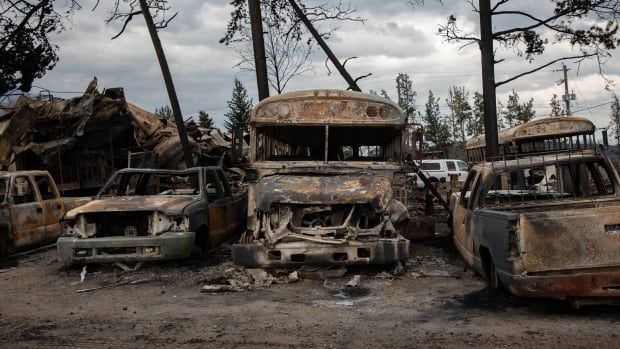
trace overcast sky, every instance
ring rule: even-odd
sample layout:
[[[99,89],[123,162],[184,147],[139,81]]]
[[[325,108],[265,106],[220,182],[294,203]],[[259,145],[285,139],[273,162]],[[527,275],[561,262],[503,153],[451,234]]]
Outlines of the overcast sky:
[[[417,105],[422,109],[430,90],[441,99],[441,112],[449,113],[445,102],[450,86],[464,86],[472,92],[481,90],[479,49],[473,45],[461,50],[458,44],[445,43],[436,31],[449,14],[454,14],[465,29],[476,32],[478,20],[465,0],[448,0],[443,7],[429,0],[424,7],[413,8],[404,0],[354,0],[349,3],[358,10],[358,15],[366,19],[365,23],[338,23],[339,28],[329,41],[332,50],[342,59],[353,56],[359,57],[346,65],[354,77],[372,72],[372,76],[358,82],[363,91],[386,89],[391,96],[396,97],[395,80],[397,73],[409,73],[417,94]],[[108,1],[102,2],[94,12],[89,10],[96,1],[83,1],[83,9],[74,15],[72,28],[51,40],[60,47],[58,66],[34,84],[53,91],[76,92],[83,91],[92,77],[97,76],[100,88],[122,86],[130,102],[152,111],[157,107],[169,104],[162,77],[151,42],[141,17],[135,18],[121,38],[110,40],[119,29],[118,25],[105,25],[104,20],[111,8]],[[254,73],[241,73],[235,66],[237,58],[233,49],[218,43],[224,32],[232,8],[227,0],[185,0],[170,2],[179,15],[160,34],[173,76],[184,116],[195,116],[199,110],[206,110],[215,120],[218,126],[222,125],[235,76],[243,82],[253,100],[258,101]],[[569,61],[569,83],[577,98],[570,107],[578,114],[592,118],[600,128],[607,126],[610,107],[608,103],[612,98],[594,62],[587,61],[579,65]],[[504,102],[513,88],[524,102],[533,97],[537,117],[549,115],[551,94],[563,95],[563,86],[556,83],[563,77],[558,64],[498,88],[498,99]],[[287,91],[318,88],[347,88],[344,81],[336,72],[328,76],[322,51],[313,55],[314,72],[294,80],[287,86]],[[506,62],[496,66],[497,81],[501,80],[545,62],[542,58],[530,64],[511,51],[499,52],[502,58],[507,58]],[[536,0],[513,0],[514,8],[525,9],[542,14],[549,8],[548,2]],[[620,83],[620,61],[614,56],[606,64],[607,77]],[[548,49],[549,58],[572,53],[569,45],[554,45]],[[508,18],[494,23],[495,30],[526,22]],[[69,97],[76,94],[54,94],[61,97]]]

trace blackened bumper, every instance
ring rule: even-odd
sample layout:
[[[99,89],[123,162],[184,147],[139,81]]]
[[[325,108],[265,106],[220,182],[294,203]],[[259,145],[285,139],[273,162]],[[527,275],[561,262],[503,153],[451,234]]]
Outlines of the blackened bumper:
[[[58,259],[65,265],[75,264],[90,263],[133,262],[178,259],[190,256],[194,245],[195,232],[168,232],[157,236],[131,237],[122,236],[94,238],[60,237],[57,242]]]
[[[391,239],[380,239],[372,242],[354,241],[348,241],[342,244],[328,244],[305,241],[283,242],[277,243],[273,248],[269,248],[260,243],[238,244],[232,246],[232,254],[235,264],[251,267],[271,267],[305,265],[351,265],[384,264],[393,263],[407,259],[409,255],[409,240],[400,237]]]

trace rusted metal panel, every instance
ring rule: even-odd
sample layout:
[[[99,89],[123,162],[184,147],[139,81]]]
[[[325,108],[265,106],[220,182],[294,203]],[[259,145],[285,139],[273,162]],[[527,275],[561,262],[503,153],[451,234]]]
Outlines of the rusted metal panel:
[[[384,176],[369,175],[363,176],[344,175],[334,176],[315,176],[275,175],[264,178],[257,187],[258,201],[256,207],[261,210],[268,211],[272,204],[276,203],[299,204],[370,204],[376,212],[381,212],[387,209],[388,204],[392,198],[392,189],[390,179]]]
[[[131,262],[165,260],[184,258],[190,255],[194,246],[195,232],[168,232],[158,236],[142,237],[106,237],[94,239],[85,239],[73,237],[62,237],[57,241],[59,261],[66,265],[77,263],[100,263]]]
[[[232,255],[236,263],[250,267],[273,267],[297,265],[354,265],[387,264],[409,258],[410,241],[401,237],[392,239],[384,239],[373,241],[350,241],[344,244],[335,246],[315,243],[304,241],[283,242],[271,248],[259,243],[232,245]]]
[[[251,123],[256,124],[268,123],[273,124],[318,124],[322,125],[331,124],[348,124],[361,125],[365,124],[396,125],[403,125],[406,117],[400,108],[394,103],[382,97],[352,91],[334,90],[311,90],[294,92],[268,98],[264,100],[253,109]]]
[[[525,213],[521,217],[519,230],[523,252],[523,267],[530,273],[552,270],[588,268],[620,265],[620,230],[613,227],[620,227],[620,202],[616,200],[608,207],[572,208],[568,205],[559,210],[550,210],[546,212]]]
[[[586,304],[590,303],[595,304],[600,302],[587,301],[588,299],[595,298],[616,298],[620,297],[620,270],[615,268],[610,271],[591,271],[575,272],[577,274],[533,276],[515,276],[507,280],[508,289],[514,294],[523,297],[539,297],[552,298],[562,300],[567,299],[572,300],[585,299],[581,304]],[[602,303],[609,303],[609,300]]]

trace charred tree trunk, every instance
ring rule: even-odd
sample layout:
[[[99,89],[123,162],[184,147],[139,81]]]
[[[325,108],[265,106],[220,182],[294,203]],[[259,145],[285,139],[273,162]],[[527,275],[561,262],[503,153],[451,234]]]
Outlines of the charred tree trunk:
[[[145,0],[139,0],[142,13],[145,19],[146,24],[153,43],[165,83],[177,127],[187,169],[194,166],[192,154],[181,111],[174,85],[167,61],[154,23],[147,4]]]
[[[481,39],[480,44],[482,67],[483,101],[484,105],[484,120],[486,151],[486,157],[499,156],[498,141],[497,118],[496,95],[496,89],[494,69],[494,64],[495,66],[493,47],[492,17],[490,0],[479,0]]]
[[[257,85],[259,97],[259,101],[269,97],[268,73],[267,69],[266,60],[264,41],[260,0],[248,0],[248,6],[251,24],[252,39],[255,64],[255,68],[257,79]]]

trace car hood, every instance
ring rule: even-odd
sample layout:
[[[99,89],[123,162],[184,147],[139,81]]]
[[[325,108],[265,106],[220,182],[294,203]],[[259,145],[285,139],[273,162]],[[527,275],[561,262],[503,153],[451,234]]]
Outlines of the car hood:
[[[376,175],[329,175],[325,176],[317,175],[273,175],[262,179],[257,188],[256,207],[263,212],[268,211],[272,204],[276,203],[295,204],[369,204],[374,211],[381,212],[386,210],[392,198],[391,180],[387,177]]]
[[[153,195],[149,196],[132,196],[118,197],[102,198],[92,201],[87,204],[69,211],[65,218],[72,219],[81,214],[90,213],[113,212],[119,212],[126,211],[130,212],[143,211],[157,211],[172,215],[181,215],[184,208],[195,201],[200,199],[195,196],[176,196]]]

